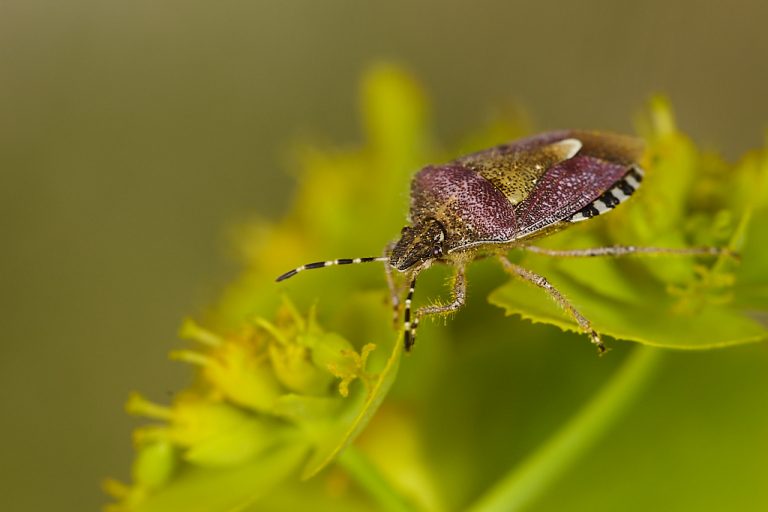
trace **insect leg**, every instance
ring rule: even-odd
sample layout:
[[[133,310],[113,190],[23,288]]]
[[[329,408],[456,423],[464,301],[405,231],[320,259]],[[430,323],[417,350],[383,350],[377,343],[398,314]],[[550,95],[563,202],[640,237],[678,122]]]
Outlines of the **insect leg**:
[[[403,326],[404,332],[404,346],[406,351],[410,351],[415,342],[416,329],[418,325],[418,318],[414,318],[413,324],[411,321],[411,307],[416,281],[415,276],[411,281],[409,291],[405,301],[404,318],[404,322]]]
[[[393,322],[396,328],[398,326],[400,298],[403,293],[403,286],[398,286],[395,282],[392,266],[389,263],[389,259],[396,242],[392,240],[386,247],[384,251],[384,257],[388,260],[385,264],[385,274],[388,287],[390,294],[393,311]]]
[[[415,316],[419,319],[424,316],[446,314],[456,311],[462,307],[465,303],[466,295],[466,279],[464,267],[458,267],[453,280],[452,302],[445,305],[431,305],[422,307],[417,311]]]
[[[729,248],[709,247],[677,248],[644,247],[634,246],[611,246],[582,249],[564,250],[555,250],[533,246],[520,246],[519,249],[539,254],[556,257],[585,257],[608,256],[621,256],[637,254],[650,255],[679,255],[684,256],[707,255],[715,256],[726,254],[737,258],[737,254]]]
[[[505,256],[499,255],[498,257],[505,271],[513,275],[528,281],[545,290],[555,302],[574,319],[582,330],[590,336],[592,343],[596,345],[600,354],[606,353],[606,349],[599,335],[592,327],[590,321],[583,316],[568,300],[564,295],[560,292],[544,277],[529,270],[514,264],[508,260]]]
[[[447,314],[455,311],[459,309],[465,304],[466,294],[466,282],[465,269],[463,266],[457,268],[453,281],[452,302],[446,305],[435,305],[425,306],[416,311],[413,321],[410,325],[410,334],[406,334],[406,349],[409,350],[415,342],[416,330],[422,317],[432,315]],[[410,300],[413,293],[409,293],[408,299],[406,301],[406,311],[410,311]],[[405,319],[410,319],[408,314]]]

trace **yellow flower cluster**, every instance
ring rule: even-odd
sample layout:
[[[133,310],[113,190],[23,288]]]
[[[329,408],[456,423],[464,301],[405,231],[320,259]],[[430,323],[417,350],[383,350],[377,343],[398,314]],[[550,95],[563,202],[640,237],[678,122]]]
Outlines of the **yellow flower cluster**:
[[[199,471],[230,468],[263,462],[259,458],[268,453],[272,456],[283,448],[292,456],[299,448],[306,452],[319,444],[328,443],[327,433],[339,431],[336,424],[346,425],[348,412],[345,400],[350,394],[350,386],[356,379],[363,383],[361,395],[367,398],[372,394],[378,376],[367,371],[367,359],[376,346],[368,343],[358,352],[351,343],[338,334],[324,331],[318,324],[314,307],[305,318],[300,313],[286,298],[274,321],[258,318],[237,332],[223,335],[206,330],[191,320],[185,321],[180,332],[181,337],[198,343],[198,349],[173,351],[171,357],[200,367],[201,382],[194,388],[178,395],[169,408],[151,402],[133,393],[125,406],[128,413],[156,420],[160,422],[138,428],[133,436],[138,452],[133,469],[134,486],[128,487],[113,481],[107,482],[107,490],[121,501],[108,510],[143,510],[148,497],[162,496],[166,485],[173,480],[182,464],[191,465]]]

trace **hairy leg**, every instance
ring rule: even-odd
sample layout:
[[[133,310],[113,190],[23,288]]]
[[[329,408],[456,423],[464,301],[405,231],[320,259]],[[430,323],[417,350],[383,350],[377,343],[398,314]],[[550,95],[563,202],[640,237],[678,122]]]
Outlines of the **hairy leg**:
[[[391,304],[393,309],[393,323],[397,329],[399,316],[400,298],[403,294],[404,289],[403,285],[398,286],[395,281],[392,268],[388,261],[385,264],[385,274],[391,300]],[[383,255],[384,257],[389,258],[396,242],[392,241],[385,248]]]
[[[454,312],[461,308],[465,304],[466,294],[466,276],[464,267],[457,267],[453,278],[452,301],[448,304],[442,305],[438,304],[421,307],[416,313],[415,317],[418,319],[424,316],[447,314]]]
[[[590,336],[592,343],[596,345],[600,354],[605,353],[606,349],[598,333],[592,328],[591,324],[568,300],[564,295],[560,292],[544,277],[529,270],[512,263],[505,256],[499,255],[498,258],[505,270],[512,275],[528,281],[545,290],[556,303],[574,319],[582,330]]]
[[[457,267],[453,280],[452,300],[449,304],[441,305],[433,305],[421,307],[415,312],[413,322],[411,323],[406,322],[406,350],[410,350],[415,342],[416,330],[418,326],[420,319],[425,316],[447,314],[458,310],[465,304],[466,294],[466,281],[465,266]],[[413,282],[405,304],[406,311],[410,312],[413,289]],[[410,320],[408,313],[405,319]]]
[[[680,248],[667,248],[651,247],[629,246],[609,246],[583,249],[563,250],[555,250],[533,246],[519,246],[518,249],[538,254],[557,257],[585,257],[608,256],[621,256],[638,254],[649,255],[678,255],[685,256],[706,255],[717,256],[723,254],[727,254],[734,257],[738,255],[728,248],[708,247]]]

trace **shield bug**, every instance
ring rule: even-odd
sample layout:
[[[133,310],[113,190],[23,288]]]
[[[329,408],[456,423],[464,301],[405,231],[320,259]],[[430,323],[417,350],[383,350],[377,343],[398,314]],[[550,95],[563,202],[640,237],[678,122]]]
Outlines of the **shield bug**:
[[[551,256],[574,257],[615,256],[640,254],[716,255],[727,250],[711,247],[677,249],[629,246],[614,246],[572,250],[552,250],[529,245],[531,241],[610,211],[631,197],[642,183],[644,174],[638,163],[643,151],[642,140],[629,136],[600,132],[578,131],[556,131],[537,135],[474,153],[441,165],[428,166],[419,171],[412,180],[409,225],[403,228],[399,240],[388,245],[382,257],[339,259],[306,264],[282,274],[276,281],[281,281],[305,270],[339,265],[384,261],[396,322],[399,316],[401,296],[405,294],[403,317],[404,340],[406,351],[412,348],[419,322],[424,316],[449,314],[463,307],[466,294],[465,267],[478,257],[495,256],[509,274],[528,281],[545,290],[577,323],[602,353],[606,348],[591,323],[544,277],[509,261],[505,253],[514,248]],[[420,307],[412,316],[411,303],[418,274],[434,263],[447,264],[455,269],[451,303]],[[393,278],[393,269],[405,274],[409,290],[399,290]]]

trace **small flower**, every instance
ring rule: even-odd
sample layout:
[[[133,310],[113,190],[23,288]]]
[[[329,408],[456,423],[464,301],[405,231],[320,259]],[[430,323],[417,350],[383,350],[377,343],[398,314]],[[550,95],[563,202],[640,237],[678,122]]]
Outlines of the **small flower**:
[[[339,393],[344,397],[349,396],[349,385],[356,379],[360,379],[365,385],[367,390],[371,389],[376,376],[370,374],[365,371],[366,363],[369,355],[377,347],[373,344],[367,344],[363,348],[360,354],[352,350],[344,349],[338,351],[337,354],[341,357],[335,357],[336,361],[327,361],[326,366],[337,378],[341,379],[339,386]]]
[[[294,454],[298,448],[314,446],[322,454],[344,443],[350,432],[350,424],[367,404],[366,400],[349,400],[351,383],[358,379],[364,383],[362,398],[371,397],[377,375],[368,371],[368,356],[376,345],[368,343],[358,353],[349,341],[337,334],[324,331],[318,324],[314,307],[307,317],[302,316],[289,300],[285,299],[273,322],[258,317],[232,334],[223,335],[204,328],[191,320],[185,320],[180,331],[181,337],[198,342],[200,349],[174,351],[170,357],[201,367],[202,385],[178,394],[170,406],[158,405],[133,392],[125,406],[128,413],[158,421],[138,428],[134,432],[137,453],[133,473],[133,485],[129,487],[112,480],[105,482],[105,489],[121,502],[113,510],[135,510],[169,486],[174,488],[174,476],[183,465],[211,471],[248,465],[276,453]],[[338,387],[332,385],[336,379],[340,380]]]
[[[250,326],[246,326],[239,332],[227,337],[221,337],[202,328],[189,319],[182,326],[181,336],[199,342],[207,348],[206,352],[183,350],[172,352],[171,358],[202,366],[203,375],[216,392],[234,403],[256,411],[268,411],[281,392],[281,387],[270,366],[266,351],[268,341]]]

